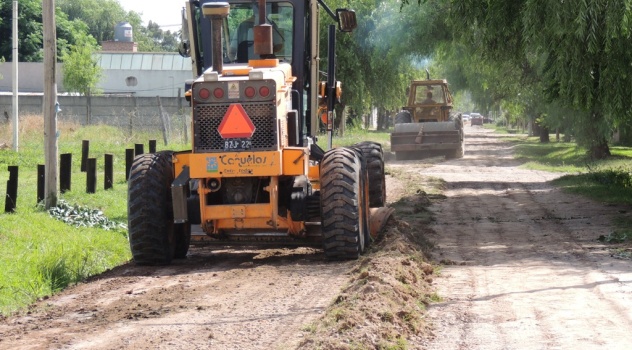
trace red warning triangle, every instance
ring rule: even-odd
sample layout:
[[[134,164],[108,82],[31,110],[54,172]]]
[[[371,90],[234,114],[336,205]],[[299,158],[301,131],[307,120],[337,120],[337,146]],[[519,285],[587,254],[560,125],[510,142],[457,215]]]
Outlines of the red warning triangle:
[[[228,109],[217,130],[222,138],[251,138],[256,128],[244,109],[241,104],[231,104]]]

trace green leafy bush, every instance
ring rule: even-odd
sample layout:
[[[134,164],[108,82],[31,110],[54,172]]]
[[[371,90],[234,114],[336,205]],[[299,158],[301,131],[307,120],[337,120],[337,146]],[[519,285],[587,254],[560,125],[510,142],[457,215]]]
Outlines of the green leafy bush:
[[[608,186],[612,186],[624,188],[632,188],[632,170],[620,167],[618,168],[606,169],[595,171],[590,171],[591,178],[596,182],[600,184]]]
[[[57,206],[49,209],[49,214],[53,217],[66,223],[78,227],[95,227],[107,230],[113,230],[120,229],[126,231],[128,227],[124,224],[120,223],[108,219],[101,210],[88,208],[78,205],[73,206],[62,200],[60,200]]]

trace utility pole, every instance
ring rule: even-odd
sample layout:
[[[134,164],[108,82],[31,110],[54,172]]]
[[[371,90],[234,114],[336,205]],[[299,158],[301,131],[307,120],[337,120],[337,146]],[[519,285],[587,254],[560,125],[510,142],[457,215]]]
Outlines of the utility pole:
[[[44,61],[44,100],[43,107],[45,123],[45,128],[44,132],[45,140],[45,208],[48,209],[57,205],[58,194],[57,187],[57,164],[58,154],[57,131],[57,112],[58,108],[57,101],[56,70],[56,37],[55,14],[55,7],[54,0],[43,0]]]
[[[12,43],[13,47],[12,56],[12,90],[13,94],[12,101],[13,127],[13,150],[17,152],[19,148],[18,135],[19,126],[18,109],[18,97],[19,93],[18,88],[18,65],[19,61],[18,48],[18,1],[13,1]]]

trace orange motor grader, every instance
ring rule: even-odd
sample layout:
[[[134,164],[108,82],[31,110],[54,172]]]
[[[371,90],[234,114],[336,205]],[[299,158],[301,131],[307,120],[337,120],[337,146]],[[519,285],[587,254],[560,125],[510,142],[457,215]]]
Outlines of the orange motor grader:
[[[364,252],[391,214],[393,209],[384,207],[386,196],[383,152],[380,144],[367,141],[348,147],[331,148],[334,106],[340,93],[339,84],[335,79],[335,25],[329,26],[328,81],[319,83],[319,12],[321,8],[335,20],[338,31],[347,32],[356,27],[355,12],[345,9],[330,10],[322,0],[231,0],[224,2],[189,0],[183,12],[183,34],[180,53],[191,57],[195,79],[187,84],[190,88],[186,94],[191,106],[192,150],[176,152],[167,151],[136,156],[130,173],[128,196],[128,224],[130,245],[134,261],[143,265],[169,264],[174,259],[185,258],[191,243],[205,243],[262,245],[271,243],[320,246],[329,259],[354,259]],[[329,149],[325,151],[316,144],[319,106],[327,106]]]

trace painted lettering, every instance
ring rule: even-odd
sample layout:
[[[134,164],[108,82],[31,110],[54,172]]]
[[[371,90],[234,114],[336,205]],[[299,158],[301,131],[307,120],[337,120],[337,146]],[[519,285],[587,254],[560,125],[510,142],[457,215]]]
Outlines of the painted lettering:
[[[239,167],[248,167],[266,165],[268,162],[268,156],[254,156],[250,155],[248,156],[242,156],[244,157],[236,156],[225,156],[220,158],[222,165],[232,166],[235,165]]]

